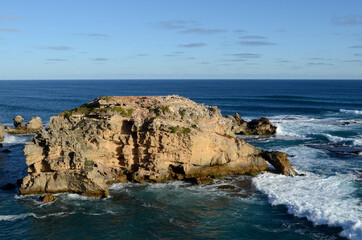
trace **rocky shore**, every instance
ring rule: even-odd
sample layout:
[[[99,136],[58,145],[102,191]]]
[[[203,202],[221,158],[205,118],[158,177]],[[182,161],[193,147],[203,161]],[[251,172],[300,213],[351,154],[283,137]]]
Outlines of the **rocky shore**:
[[[232,125],[231,129],[233,133],[237,134],[246,135],[272,135],[276,133],[276,131],[277,127],[272,125],[272,124],[267,118],[253,119],[252,121],[248,122],[242,119],[240,115],[237,113],[236,112],[235,116],[229,115],[225,116],[232,121]]]
[[[219,108],[196,103],[188,99],[178,96],[150,96],[148,97],[101,97],[72,110],[65,111],[50,119],[50,124],[47,130],[42,130],[37,132],[32,142],[26,144],[24,148],[29,175],[24,178],[19,193],[24,194],[31,194],[69,192],[98,197],[108,196],[108,185],[118,182],[160,182],[168,180],[184,180],[199,183],[208,183],[214,178],[236,174],[243,174],[254,175],[262,171],[268,170],[267,160],[271,163],[276,169],[280,173],[290,176],[297,174],[290,164],[285,153],[263,151],[249,144],[235,136],[236,122],[228,117],[222,117]]]

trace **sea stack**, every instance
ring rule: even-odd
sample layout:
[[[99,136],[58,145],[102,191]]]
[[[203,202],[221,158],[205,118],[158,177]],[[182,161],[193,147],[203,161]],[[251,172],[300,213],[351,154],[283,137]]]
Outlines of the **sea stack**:
[[[231,130],[232,120],[222,116],[218,108],[196,103],[186,98],[174,95],[168,96],[121,97],[101,97],[72,110],[65,111],[51,118],[48,129],[39,131],[34,137],[32,142],[26,144],[24,148],[29,175],[24,178],[19,193],[24,194],[69,192],[98,197],[108,196],[108,185],[118,182],[160,182],[168,180],[185,180],[201,183],[207,183],[213,178],[236,174],[248,174],[253,175],[268,169],[267,160],[273,159],[272,164],[280,166],[274,162],[279,160],[277,152],[265,152],[236,137]],[[282,171],[288,175],[294,175],[294,171]]]
[[[18,115],[12,120],[14,121],[13,124],[15,128],[8,126],[5,129],[6,132],[10,134],[19,134],[34,133],[42,129],[43,129],[43,127],[42,122],[40,117],[35,117],[30,119],[28,123],[25,126],[23,123],[24,120],[22,116]]]

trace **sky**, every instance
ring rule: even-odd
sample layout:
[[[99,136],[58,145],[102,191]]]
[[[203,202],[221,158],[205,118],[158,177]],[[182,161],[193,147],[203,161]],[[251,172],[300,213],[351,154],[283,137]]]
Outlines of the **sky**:
[[[0,80],[26,79],[362,79],[362,0],[153,0],[64,0],[60,1],[38,0],[0,0]]]

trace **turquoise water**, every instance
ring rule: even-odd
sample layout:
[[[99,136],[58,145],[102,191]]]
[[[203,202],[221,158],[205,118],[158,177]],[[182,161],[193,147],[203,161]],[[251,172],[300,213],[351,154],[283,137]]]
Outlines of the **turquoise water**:
[[[164,238],[211,239],[219,238],[230,239],[344,239],[362,239],[362,233],[362,185],[362,81],[246,81],[191,81],[166,81],[146,80],[141,81],[0,81],[0,122],[10,125],[14,116],[20,114],[27,120],[34,116],[40,116],[46,124],[50,117],[62,111],[73,108],[100,96],[111,95],[155,95],[178,94],[189,98],[199,103],[218,106],[224,115],[238,113],[247,120],[263,116],[271,119],[279,128],[275,137],[247,137],[245,140],[263,149],[284,151],[288,153],[291,161],[298,171],[308,175],[304,177],[288,178],[280,175],[262,174],[251,180],[239,175],[221,180],[209,185],[194,186],[180,182],[157,184],[116,184],[111,187],[109,199],[94,199],[73,194],[58,194],[58,200],[48,205],[38,201],[38,196],[19,196],[15,191],[0,191],[0,239],[156,239]],[[31,140],[31,135],[7,136],[3,147],[11,153],[0,152],[0,184],[13,183],[26,175],[25,159],[22,153],[24,143]],[[218,189],[221,184],[233,184],[237,189],[227,191]]]

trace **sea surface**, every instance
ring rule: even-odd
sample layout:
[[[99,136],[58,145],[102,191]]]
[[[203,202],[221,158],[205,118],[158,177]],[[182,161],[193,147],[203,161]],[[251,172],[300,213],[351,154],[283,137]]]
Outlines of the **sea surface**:
[[[209,185],[192,185],[178,181],[159,184],[143,184],[127,183],[111,185],[109,198],[95,199],[74,194],[58,194],[55,202],[46,204],[39,202],[39,196],[19,196],[16,190],[6,191],[0,190],[0,239],[170,239],[356,239],[362,239],[362,81],[294,80],[148,80],[121,81],[108,80],[84,81],[0,81],[0,122],[10,126],[14,117],[20,113],[26,120],[39,115],[47,125],[50,117],[66,110],[74,108],[99,96],[114,95],[160,95],[177,94],[207,105],[218,106],[224,115],[238,113],[246,120],[263,117],[267,117],[278,126],[277,135],[270,137],[243,137],[247,141],[262,149],[283,151],[288,153],[291,162],[299,172],[307,176],[289,177],[271,174],[261,174],[251,179],[243,176],[234,176],[219,180]],[[24,143],[31,140],[31,135],[6,136],[0,155],[0,186],[14,182],[28,174],[22,150]],[[222,190],[217,187],[224,184],[235,185],[235,190]],[[11,152],[2,152],[5,148]]]

